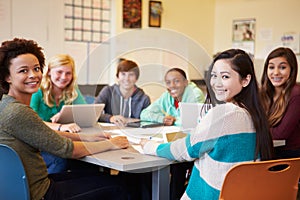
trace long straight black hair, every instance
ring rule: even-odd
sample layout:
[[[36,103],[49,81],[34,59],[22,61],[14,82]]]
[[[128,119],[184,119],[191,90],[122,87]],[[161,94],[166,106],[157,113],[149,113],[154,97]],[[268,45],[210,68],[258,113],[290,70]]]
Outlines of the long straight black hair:
[[[255,158],[259,158],[262,160],[268,160],[273,158],[273,143],[271,135],[269,129],[267,118],[262,105],[259,94],[259,90],[257,80],[255,74],[253,62],[251,58],[245,51],[238,49],[230,49],[216,55],[212,63],[209,68],[206,79],[207,79],[207,83],[208,93],[207,97],[206,102],[210,102],[214,105],[224,103],[217,100],[211,87],[210,82],[212,69],[216,61],[223,59],[231,63],[231,68],[239,74],[241,80],[246,78],[249,74],[251,76],[251,80],[247,86],[242,88],[241,92],[233,98],[237,105],[247,110],[251,116],[254,126],[256,130],[256,147]]]

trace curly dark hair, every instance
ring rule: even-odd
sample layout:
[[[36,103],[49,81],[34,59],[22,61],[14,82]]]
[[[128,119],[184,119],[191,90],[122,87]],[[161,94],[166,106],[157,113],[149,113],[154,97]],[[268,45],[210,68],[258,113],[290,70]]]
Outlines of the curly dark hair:
[[[0,49],[0,90],[4,91],[3,92],[3,93],[7,93],[9,89],[9,84],[5,81],[6,77],[10,75],[9,69],[11,64],[11,60],[23,54],[33,54],[38,60],[42,71],[45,65],[45,59],[43,51],[42,52],[43,48],[39,46],[38,45],[35,41],[31,40],[23,39],[19,38],[15,38],[12,40],[10,40],[2,42]]]
[[[170,69],[165,73],[165,78],[166,76],[169,72],[175,72],[173,71],[180,73],[184,79],[187,79],[186,73],[184,72],[185,71],[179,68],[175,67]]]

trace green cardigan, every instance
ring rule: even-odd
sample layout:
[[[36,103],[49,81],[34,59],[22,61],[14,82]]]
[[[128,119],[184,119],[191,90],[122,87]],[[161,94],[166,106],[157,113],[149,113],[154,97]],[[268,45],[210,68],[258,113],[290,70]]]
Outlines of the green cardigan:
[[[172,116],[176,118],[176,120],[174,124],[176,126],[180,126],[181,124],[180,112],[179,108],[175,108],[174,103],[174,98],[170,95],[171,94],[167,91],[160,96],[160,98],[155,101],[149,106],[141,112],[141,117],[140,115],[141,120],[146,121],[150,121],[163,123],[163,120],[165,116],[165,112]],[[195,84],[191,82],[188,85],[185,89],[183,94],[182,101],[183,102],[199,103],[203,103],[205,99],[205,97],[203,93]]]

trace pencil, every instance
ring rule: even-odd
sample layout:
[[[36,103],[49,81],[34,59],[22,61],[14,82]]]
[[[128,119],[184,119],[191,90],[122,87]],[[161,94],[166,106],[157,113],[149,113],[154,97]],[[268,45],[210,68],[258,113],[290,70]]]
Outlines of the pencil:
[[[161,111],[165,116],[169,116],[169,115],[166,111],[165,112],[162,108]]]

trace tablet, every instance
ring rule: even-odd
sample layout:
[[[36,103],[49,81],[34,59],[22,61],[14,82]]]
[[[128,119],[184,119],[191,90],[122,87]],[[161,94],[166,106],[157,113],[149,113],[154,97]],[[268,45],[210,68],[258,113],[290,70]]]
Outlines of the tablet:
[[[165,124],[157,122],[141,121],[137,121],[139,122],[130,122],[125,125],[128,127],[142,128],[146,128],[155,127],[162,126]]]

